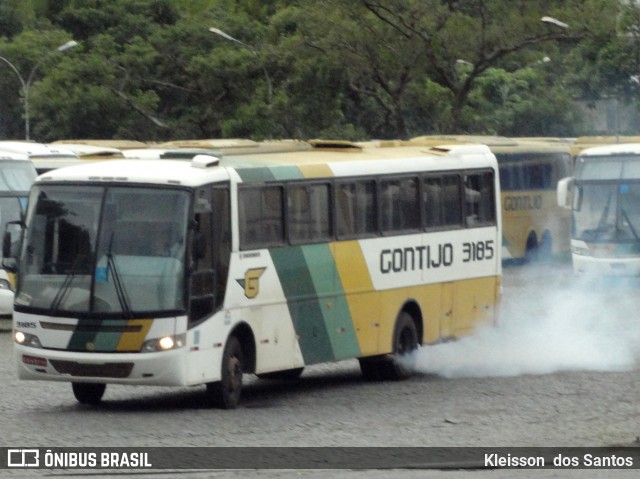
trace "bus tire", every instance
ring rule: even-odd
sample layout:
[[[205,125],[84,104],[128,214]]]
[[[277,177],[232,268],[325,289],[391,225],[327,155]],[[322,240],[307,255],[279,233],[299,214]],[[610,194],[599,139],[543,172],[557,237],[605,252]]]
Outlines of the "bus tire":
[[[394,330],[392,353],[388,355],[359,358],[361,372],[364,378],[369,381],[390,380],[401,380],[410,377],[414,368],[415,356],[407,355],[417,350],[419,343],[417,329],[412,316],[403,310],[398,317]]]
[[[537,238],[535,232],[531,232],[528,237],[525,248],[525,254],[524,261],[528,263],[536,259],[536,252],[538,248],[538,243]]]
[[[285,370],[266,373],[256,374],[257,377],[261,379],[274,380],[289,380],[289,381],[298,379],[304,370],[303,366],[299,368],[294,368]]]
[[[391,357],[384,362],[380,371],[382,379],[389,380],[401,380],[406,379],[412,375],[415,364],[415,355],[411,355],[417,350],[419,343],[417,329],[412,316],[408,312],[404,311],[399,314],[394,330],[393,345],[393,351]]]
[[[230,336],[224,348],[221,367],[221,380],[207,384],[207,392],[208,402],[210,406],[222,409],[235,409],[238,405],[240,400],[244,367],[243,363],[244,357],[243,351],[240,343],[236,336]]]
[[[106,384],[94,383],[81,383],[73,382],[72,387],[73,393],[77,401],[83,404],[94,405],[100,403],[106,389]]]

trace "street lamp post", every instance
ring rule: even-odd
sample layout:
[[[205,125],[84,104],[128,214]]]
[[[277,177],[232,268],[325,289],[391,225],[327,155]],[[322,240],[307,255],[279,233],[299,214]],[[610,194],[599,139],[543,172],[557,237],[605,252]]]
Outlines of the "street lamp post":
[[[77,41],[71,40],[42,56],[37,62],[31,70],[26,80],[23,77],[13,63],[0,55],[0,60],[4,61],[16,74],[20,82],[22,87],[24,106],[25,130],[25,139],[30,141],[30,128],[29,105],[29,91],[33,81],[35,73],[44,60],[54,53],[65,51],[78,45]]]

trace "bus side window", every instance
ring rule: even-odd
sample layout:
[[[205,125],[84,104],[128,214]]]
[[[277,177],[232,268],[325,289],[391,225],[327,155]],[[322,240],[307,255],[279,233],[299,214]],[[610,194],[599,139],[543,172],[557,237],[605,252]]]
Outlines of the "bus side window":
[[[336,202],[338,237],[343,238],[366,237],[375,235],[377,230],[376,199],[376,194],[375,182],[372,180],[363,180],[350,183],[337,183]]]
[[[325,241],[333,235],[331,224],[330,205],[330,184],[323,183],[321,184],[307,184],[291,185],[288,190],[287,198],[288,202],[288,216],[289,238],[292,243],[312,242]]]
[[[425,215],[425,228],[436,228],[442,226],[444,222],[443,191],[442,178],[438,177],[425,177],[423,185],[423,199]]]
[[[417,230],[420,226],[420,203],[418,183],[418,179],[414,177],[389,180],[385,180],[380,183],[381,187],[382,232],[391,232]]]
[[[460,226],[462,222],[461,192],[460,179],[457,174],[449,174],[442,177],[443,193],[443,199],[442,203],[443,211],[444,226]]]
[[[279,185],[274,186],[252,186],[240,188],[238,192],[239,212],[240,248],[244,250],[248,249],[280,245],[284,240],[283,188]]]
[[[493,175],[490,171],[465,175],[465,211],[466,225],[470,227],[495,224],[495,207],[493,199],[494,188],[493,187]]]

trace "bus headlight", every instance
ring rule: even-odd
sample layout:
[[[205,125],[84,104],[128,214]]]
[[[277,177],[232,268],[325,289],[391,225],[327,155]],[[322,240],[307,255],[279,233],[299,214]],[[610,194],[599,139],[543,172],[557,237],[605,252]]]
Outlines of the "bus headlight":
[[[43,348],[37,336],[33,335],[34,334],[25,333],[21,331],[16,331],[14,335],[14,339],[16,343],[25,346],[36,348]]]
[[[12,288],[10,282],[6,279],[0,279],[0,290],[7,290],[12,291]]]
[[[146,341],[145,342],[142,347],[141,352],[153,352],[164,351],[181,348],[185,346],[186,340],[186,333],[181,334],[173,336],[167,336]]]

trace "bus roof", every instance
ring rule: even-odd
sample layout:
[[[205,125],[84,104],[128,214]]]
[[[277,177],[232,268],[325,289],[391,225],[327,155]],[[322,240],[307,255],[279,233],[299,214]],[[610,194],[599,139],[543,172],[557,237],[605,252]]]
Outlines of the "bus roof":
[[[556,141],[550,138],[510,138],[498,136],[466,135],[432,135],[413,138],[407,142],[401,143],[405,145],[436,145],[448,142],[456,144],[482,144],[486,145],[495,153],[514,153],[537,152],[561,152],[569,154],[571,141]]]
[[[37,143],[25,141],[0,141],[0,150],[8,151],[28,155],[29,159],[42,158],[78,158],[78,156],[71,150],[59,147],[56,145]]]
[[[118,139],[68,139],[66,140],[58,140],[51,143],[54,144],[64,144],[91,145],[100,147],[113,148],[120,150],[135,148],[144,148],[148,146],[148,144],[142,141]]]
[[[620,143],[618,144],[613,144],[593,147],[582,150],[579,154],[578,157],[597,156],[601,156],[621,154],[640,154],[640,143]]]
[[[20,153],[18,153],[10,151],[6,151],[0,150],[0,160],[8,160],[25,161],[29,161],[29,159],[28,155]]]
[[[390,173],[413,172],[423,170],[461,169],[480,166],[497,167],[495,158],[487,147],[482,145],[455,145],[430,149],[415,147],[385,148],[350,148],[342,151],[319,149],[302,152],[287,152],[276,154],[262,154],[224,157],[220,159],[208,156],[199,156],[190,162],[175,160],[123,160],[98,162],[54,170],[40,176],[38,182],[61,181],[97,182],[104,181],[119,181],[127,183],[172,184],[191,187],[228,178],[227,167],[236,170],[242,181],[260,181]]]
[[[70,143],[58,142],[54,144],[56,146],[70,150],[83,159],[99,158],[108,159],[124,158],[122,151],[116,148],[78,143]]]
[[[514,146],[518,143],[510,138],[500,136],[482,135],[426,135],[422,136],[416,137],[410,139],[409,142],[419,145],[430,145],[446,143],[464,143],[483,144],[491,147],[496,146]]]
[[[167,148],[174,152],[184,149],[216,150],[219,155],[264,154],[291,151],[301,151],[310,150],[312,147],[310,143],[300,140],[287,139],[279,140],[268,140],[259,142],[246,139],[210,139],[206,140],[180,140],[162,143],[154,146],[157,148]]]
[[[184,148],[165,148],[155,147],[153,148],[146,148],[123,150],[123,157],[128,159],[147,160],[172,159],[191,159],[198,155],[204,155],[219,156],[220,150],[208,149]]]

